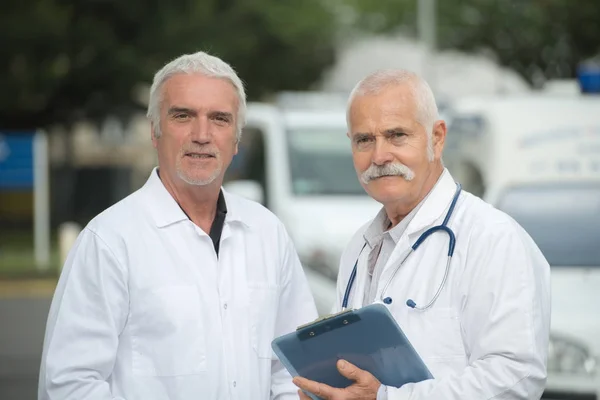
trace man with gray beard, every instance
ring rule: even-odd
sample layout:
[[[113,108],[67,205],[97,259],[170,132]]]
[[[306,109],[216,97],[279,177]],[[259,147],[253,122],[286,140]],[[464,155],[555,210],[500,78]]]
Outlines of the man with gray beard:
[[[226,192],[222,188],[224,174],[237,151],[246,111],[245,91],[241,81],[230,66],[218,58],[201,52],[182,56],[165,65],[155,76],[150,93],[148,112],[151,128],[149,134],[158,156],[158,164],[143,187],[97,216],[85,227],[71,251],[63,269],[50,310],[45,338],[39,382],[39,400],[128,400],[269,399],[290,400],[298,398],[291,376],[273,354],[270,344],[272,340],[315,318],[316,308],[294,247],[282,223],[261,205]]]
[[[338,361],[338,372],[355,383],[345,388],[335,388],[297,376],[293,382],[301,389],[325,399],[453,400],[476,399],[540,399],[545,385],[550,319],[550,272],[549,265],[532,239],[513,219],[461,188],[443,166],[442,153],[446,136],[446,123],[439,119],[434,96],[426,82],[414,74],[402,69],[376,72],[359,82],[349,97],[347,119],[354,164],[359,180],[368,194],[383,205],[378,215],[356,232],[341,257],[334,312],[376,303],[385,304],[435,378],[398,387],[383,386],[374,376],[344,360]],[[309,399],[301,391],[300,398]]]

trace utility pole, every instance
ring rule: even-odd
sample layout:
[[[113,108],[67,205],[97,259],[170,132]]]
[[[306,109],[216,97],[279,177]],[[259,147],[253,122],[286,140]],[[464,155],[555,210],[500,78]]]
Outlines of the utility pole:
[[[436,40],[437,35],[436,32],[436,0],[417,0],[417,12],[418,34],[419,39],[425,48],[425,54],[422,65],[424,77],[428,82],[435,94],[436,90],[435,62],[433,57],[435,54],[437,45]]]

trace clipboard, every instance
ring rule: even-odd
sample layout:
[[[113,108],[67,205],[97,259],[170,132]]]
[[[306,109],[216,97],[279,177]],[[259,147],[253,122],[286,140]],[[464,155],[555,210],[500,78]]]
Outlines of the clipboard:
[[[348,310],[321,318],[300,327],[294,332],[278,337],[272,341],[272,349],[292,376],[300,376],[338,388],[345,388],[353,383],[338,372],[336,364],[339,359],[344,359],[375,376],[381,383],[387,386],[400,387],[407,383],[418,382],[434,378],[387,308],[381,304],[372,304],[356,310]],[[319,397],[309,394],[314,400]]]

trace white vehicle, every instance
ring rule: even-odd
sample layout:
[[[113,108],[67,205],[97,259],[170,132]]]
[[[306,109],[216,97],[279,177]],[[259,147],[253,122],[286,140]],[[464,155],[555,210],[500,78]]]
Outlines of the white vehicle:
[[[463,186],[510,215],[522,225],[534,239],[552,267],[552,295],[551,340],[548,365],[548,382],[544,398],[557,399],[600,399],[600,314],[598,310],[600,306],[600,96],[559,96],[544,94],[516,97],[481,98],[459,100],[454,105],[447,138],[448,150],[445,162],[452,174]]]
[[[341,253],[355,231],[377,213],[381,206],[367,195],[360,185],[353,166],[350,141],[346,135],[345,109],[342,101],[328,101],[326,106],[312,107],[305,106],[256,103],[248,103],[247,124],[243,134],[239,152],[226,177],[225,189],[261,202],[281,219],[295,244],[317,304],[318,311],[322,315],[330,312],[335,300],[337,274]]]

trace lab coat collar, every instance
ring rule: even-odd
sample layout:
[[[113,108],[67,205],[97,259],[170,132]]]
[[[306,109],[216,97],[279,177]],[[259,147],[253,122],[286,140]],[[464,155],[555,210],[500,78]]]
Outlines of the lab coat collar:
[[[456,191],[456,183],[448,170],[445,168],[437,183],[427,197],[425,201],[409,225],[406,231],[407,235],[411,235],[431,226],[444,215],[449,206]]]
[[[225,201],[228,207],[228,211],[226,219],[226,222],[239,222],[247,227],[251,227],[251,222],[248,218],[244,218],[241,209],[244,205],[240,203],[240,198],[229,193],[225,189],[220,188],[224,195]]]
[[[148,179],[143,188],[148,197],[149,211],[153,220],[158,228],[162,228],[179,222],[189,220],[188,216],[184,212],[179,205],[167,190],[158,175],[158,168],[154,167]],[[234,197],[221,188],[224,195],[227,212],[225,222],[239,221],[248,226],[247,222],[243,220],[239,208],[241,207]]]

